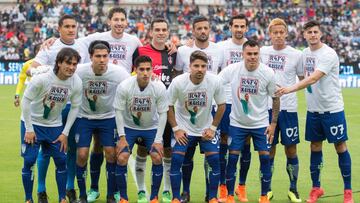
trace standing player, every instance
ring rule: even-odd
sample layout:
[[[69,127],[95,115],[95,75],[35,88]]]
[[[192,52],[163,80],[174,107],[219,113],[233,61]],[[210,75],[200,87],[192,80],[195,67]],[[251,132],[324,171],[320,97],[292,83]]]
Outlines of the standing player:
[[[26,61],[23,65],[19,75],[19,80],[16,87],[16,91],[14,99],[14,106],[17,107],[20,105],[20,93],[22,92],[23,88],[27,81],[28,82],[29,82],[31,78],[27,76],[26,72],[30,67],[34,59],[29,59],[31,60]],[[37,54],[40,48],[40,44],[36,44],[38,45],[35,45],[34,50],[35,55]]]
[[[270,152],[270,164],[273,174],[274,164],[274,158],[276,151],[276,146],[279,142],[279,137],[281,134],[281,144],[283,144],[285,148],[285,152],[287,159],[286,169],[290,180],[290,187],[288,192],[288,196],[291,202],[302,202],[297,191],[297,181],[299,169],[299,163],[297,155],[297,149],[296,145],[300,142],[299,137],[299,132],[297,110],[297,100],[296,93],[292,93],[280,98],[280,110],[278,124],[275,131],[274,138]],[[286,39],[288,32],[287,25],[284,20],[277,18],[271,21],[268,27],[270,38],[273,46],[263,46],[260,51],[261,61],[274,70],[275,74],[276,84],[282,86],[290,86],[296,83],[296,76],[301,80],[303,79],[303,71],[301,57],[301,52],[291,47],[286,45]],[[273,194],[271,190],[271,183],[268,195],[269,199],[273,199]],[[272,105],[271,100],[269,102],[269,115],[271,115],[271,109]],[[271,122],[271,116],[269,121]]]
[[[169,31],[168,22],[162,18],[156,18],[151,22],[150,29],[150,34],[152,38],[151,44],[139,48],[134,52],[133,59],[135,59],[139,56],[149,56],[152,60],[153,73],[160,79],[167,88],[169,86],[173,78],[177,73],[174,68],[176,60],[176,53],[170,55],[166,45],[169,35]],[[171,125],[167,122],[163,135],[164,155],[163,159],[164,173],[164,182],[162,198],[162,203],[167,203],[171,202],[170,187],[170,179],[169,175],[171,163]],[[137,155],[135,164],[136,178],[138,186],[138,203],[146,203],[147,201],[145,191],[146,186],[145,185],[146,157],[148,153],[144,143],[140,142],[138,145]]]
[[[40,50],[34,59],[33,63],[31,64],[31,68],[26,72],[29,74],[35,74],[39,72],[48,72],[48,67],[43,65],[54,65],[56,57],[59,51],[60,50],[65,47],[70,47],[74,49],[80,53],[81,57],[80,63],[84,62],[87,55],[87,48],[80,42],[76,40],[77,32],[77,23],[75,17],[70,15],[63,15],[58,22],[58,29],[60,36],[54,43],[48,50]],[[76,165],[76,153],[75,132],[73,128],[72,128],[69,134],[69,145],[67,155],[67,167],[68,171],[67,186],[67,195],[69,199],[70,203],[75,202],[76,196],[74,188],[74,184]],[[45,185],[45,180],[48,167],[49,161],[48,157],[39,156],[38,165],[38,198],[40,203],[47,203],[47,197]],[[62,118],[65,124],[67,114],[70,108],[70,105],[67,105],[63,112]]]
[[[224,69],[219,75],[223,80],[224,84],[231,83],[232,97],[233,98],[230,116],[229,139],[229,150],[228,163],[226,173],[226,183],[229,194],[226,203],[235,203],[234,196],[234,188],[236,176],[236,167],[240,152],[243,148],[246,140],[249,135],[252,137],[255,150],[259,151],[260,165],[261,193],[259,203],[268,203],[267,193],[269,188],[271,174],[269,161],[268,140],[271,144],[277,121],[280,103],[278,98],[273,96],[276,86],[275,77],[273,71],[265,65],[259,62],[260,52],[259,46],[257,42],[250,40],[243,44],[243,55],[244,61],[239,63],[233,64]],[[271,124],[269,126],[268,109],[268,96],[273,97],[273,115]]]
[[[223,53],[217,44],[209,41],[210,28],[210,24],[207,18],[203,16],[198,16],[193,19],[192,28],[192,32],[195,40],[193,48],[185,45],[179,48],[177,53],[176,60],[176,70],[184,73],[189,72],[190,62],[190,57],[191,53],[197,50],[200,50],[206,53],[208,59],[207,62],[208,66],[206,70],[216,74],[221,69],[223,60]],[[182,166],[183,184],[182,201],[190,201],[190,186],[191,178],[193,167],[193,159],[185,158]],[[187,157],[191,157],[194,155],[196,147],[189,147],[186,154]],[[204,161],[205,173],[207,174],[207,164],[205,159]],[[206,182],[208,182],[207,176],[209,175],[205,175],[206,179]]]
[[[280,95],[296,92],[301,89],[307,88],[306,94],[307,100],[307,113],[305,139],[311,142],[310,147],[311,147],[310,168],[312,183],[312,187],[307,203],[314,203],[324,194],[324,190],[320,186],[320,172],[323,165],[322,147],[323,141],[327,139],[329,143],[333,143],[338,156],[339,166],[344,182],[344,203],[353,203],[351,184],[351,158],[347,148],[346,141],[348,139],[346,123],[344,112],[344,105],[339,82],[339,59],[335,51],[325,44],[321,42],[322,33],[319,22],[315,21],[309,21],[304,26],[304,36],[309,46],[303,51],[302,60],[305,70],[305,79],[289,87],[280,88],[277,92]]]
[[[248,21],[245,15],[241,14],[231,18],[229,23],[231,32],[232,34],[232,38],[217,43],[218,47],[223,51],[223,56],[222,69],[228,66],[228,65],[240,62],[243,60],[242,53],[242,46],[248,40],[244,37],[248,29]],[[225,88],[226,98],[226,109],[219,126],[220,134],[221,132],[220,151],[220,165],[221,173],[220,177],[219,198],[219,202],[225,202],[227,197],[226,181],[225,180],[226,163],[228,147],[227,141],[228,137],[228,131],[230,123],[230,119],[229,117],[231,110],[232,97],[231,94],[231,88],[230,84],[226,84]],[[241,151],[240,166],[239,185],[236,189],[236,193],[241,201],[247,199],[246,194],[245,184],[247,175],[250,165],[251,158],[250,145],[250,138],[248,138],[243,150]]]
[[[180,203],[180,188],[182,175],[181,168],[185,161],[192,160],[194,152],[190,156],[186,156],[187,149],[195,148],[199,142],[201,150],[205,153],[205,158],[210,167],[209,178],[209,203],[217,202],[217,193],[220,175],[219,152],[219,138],[216,134],[217,127],[225,110],[225,94],[221,82],[217,76],[211,73],[207,73],[208,61],[207,55],[201,51],[194,51],[190,56],[190,72],[187,72],[175,78],[169,88],[169,93],[170,103],[168,115],[171,126],[174,133],[174,142],[172,154],[172,160],[170,174],[173,197],[172,203]],[[218,108],[213,120],[211,115],[212,105],[214,99]]]
[[[95,131],[99,136],[101,144],[104,148],[106,160],[107,182],[107,203],[115,203],[114,194],[116,190],[115,177],[115,146],[117,139],[115,117],[115,111],[112,105],[114,100],[117,85],[130,76],[124,68],[109,63],[110,44],[105,41],[95,41],[90,44],[89,52],[91,63],[84,64],[79,66],[76,72],[82,81],[84,92],[79,114],[76,123],[77,133],[76,137],[77,147],[77,166],[76,170],[77,176],[77,180],[80,192],[80,203],[87,203],[86,185],[87,163],[92,136]]]
[[[137,139],[140,138],[144,141],[146,147],[152,159],[152,182],[150,200],[151,203],[158,203],[158,192],[160,187],[163,174],[162,158],[163,152],[162,137],[166,123],[168,107],[166,89],[161,81],[151,81],[152,71],[152,61],[150,57],[146,56],[139,56],[135,61],[135,70],[137,75],[127,79],[117,87],[114,105],[116,112],[116,122],[120,139],[117,144],[116,150],[117,154],[116,179],[120,190],[121,199],[119,203],[128,203],[127,188],[127,163],[132,149]]]
[[[22,133],[22,155],[24,159],[23,175],[23,179],[27,200],[33,201],[27,197],[31,197],[33,181],[31,173],[31,169],[35,163],[39,150],[41,144],[44,156],[52,156],[56,166],[56,180],[58,188],[59,198],[59,202],[66,203],[65,194],[66,190],[67,168],[66,163],[67,141],[69,132],[78,112],[81,101],[81,95],[82,87],[80,78],[74,74],[77,65],[81,58],[76,50],[69,48],[63,48],[57,55],[55,63],[54,70],[42,75],[33,78],[31,82],[25,91],[22,103],[22,114],[24,119]],[[71,106],[65,127],[63,126],[61,112],[69,99]]]

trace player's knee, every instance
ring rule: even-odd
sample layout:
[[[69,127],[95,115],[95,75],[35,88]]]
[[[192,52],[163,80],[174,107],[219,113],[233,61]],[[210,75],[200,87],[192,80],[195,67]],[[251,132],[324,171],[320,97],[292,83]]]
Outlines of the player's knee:
[[[285,149],[286,156],[289,158],[295,158],[297,155],[297,150],[296,145],[288,145],[290,146],[286,146]]]
[[[162,159],[160,155],[156,152],[151,152],[151,154],[150,154],[153,164],[157,165],[162,164]]]
[[[171,147],[167,147],[165,148],[164,149],[164,157],[169,158],[171,158],[172,151]]]
[[[105,152],[105,158],[107,162],[114,163],[116,159],[115,156],[115,151],[113,147],[106,147],[104,148]]]
[[[86,163],[88,158],[88,150],[82,150],[80,147],[77,152],[77,164],[81,166],[85,166]]]
[[[276,153],[276,145],[272,145],[270,149],[270,157],[273,157],[271,158],[275,157]],[[286,153],[286,148],[285,151]]]
[[[345,141],[341,141],[343,142],[339,142],[334,144],[335,146],[335,147],[337,153],[342,153],[346,151],[347,150],[347,146]]]
[[[117,163],[122,166],[127,165],[130,154],[127,152],[122,152],[117,158]]]
[[[137,151],[137,155],[141,157],[146,157],[148,153],[147,148],[143,146],[139,145],[138,146]]]
[[[268,151],[259,151],[259,153],[258,151],[259,155],[269,155],[271,153]]]
[[[322,149],[322,142],[321,141],[319,142],[311,142],[310,147],[311,147],[311,151],[321,151]]]

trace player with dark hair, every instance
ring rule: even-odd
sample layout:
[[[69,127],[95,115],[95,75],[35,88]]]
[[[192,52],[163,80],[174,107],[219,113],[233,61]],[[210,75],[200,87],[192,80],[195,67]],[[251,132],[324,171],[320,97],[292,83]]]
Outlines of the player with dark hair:
[[[335,51],[327,45],[321,42],[322,33],[320,23],[316,21],[310,21],[304,24],[304,35],[309,47],[303,50],[302,60],[305,72],[305,79],[291,86],[282,88],[277,91],[278,95],[288,94],[306,88],[307,108],[306,128],[305,133],[305,139],[311,142],[310,170],[312,182],[312,188],[307,203],[314,203],[324,194],[324,190],[320,186],[320,172],[323,166],[323,158],[322,149],[323,141],[326,140],[330,143],[333,144],[338,155],[338,160],[339,166],[344,183],[344,203],[353,203],[351,183],[351,158],[346,143],[348,139],[346,121],[344,111],[344,106],[339,79],[339,58]]]

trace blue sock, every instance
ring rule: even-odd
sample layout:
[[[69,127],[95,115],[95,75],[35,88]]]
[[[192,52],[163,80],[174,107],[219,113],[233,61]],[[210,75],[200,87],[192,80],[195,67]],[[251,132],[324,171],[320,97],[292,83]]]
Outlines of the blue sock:
[[[209,197],[209,187],[210,183],[209,178],[209,165],[205,156],[204,160],[204,164],[205,180],[205,185],[206,183],[205,192],[206,196]]]
[[[116,186],[115,173],[116,163],[114,163],[106,162],[107,181],[107,197],[113,196],[116,190]]]
[[[228,145],[226,144],[220,144],[220,151],[219,155],[220,163],[220,184],[225,184],[226,182],[225,183],[226,176],[225,174],[226,170],[226,166],[227,160],[226,162],[227,157]]]
[[[43,154],[42,150],[40,150],[38,154],[37,160],[38,174],[38,186],[37,193],[46,191],[46,185],[45,187],[46,181],[46,176],[50,160],[50,157]]]
[[[269,191],[271,191],[271,183],[274,170],[274,157],[270,158],[272,157],[269,157],[270,169],[271,173],[270,174],[270,180],[269,187]]]
[[[90,159],[90,168],[91,184],[91,188],[97,191],[98,191],[98,186],[101,169],[101,166],[103,162],[104,158],[104,156],[102,152],[100,153],[91,152]]]
[[[190,185],[193,168],[193,158],[196,148],[194,147],[189,147],[185,155],[182,166],[182,174],[183,188],[183,192],[190,193]]]
[[[127,191],[127,165],[123,166],[122,166],[118,164],[117,163],[115,171],[116,183],[118,190],[119,188],[121,198],[124,199],[128,200]]]
[[[251,158],[250,145],[245,144],[243,150],[241,152],[240,164],[239,179],[239,184],[244,185],[245,185],[248,172],[250,166]]]
[[[23,185],[25,192],[25,201],[28,200],[33,200],[32,194],[33,190],[34,174],[33,175],[34,165],[36,161],[37,160],[28,160],[25,156],[24,159],[24,165],[22,169],[22,179]]]
[[[172,187],[173,198],[176,198],[180,200],[180,190],[182,174],[180,170],[181,167],[184,161],[184,155],[183,155],[176,153],[172,153],[171,166],[170,171],[171,189]]]
[[[311,151],[310,164],[310,170],[312,182],[312,187],[320,187],[320,173],[323,166],[323,164],[322,157],[323,159],[322,151],[317,152],[315,151]]]
[[[228,195],[234,195],[234,190],[236,178],[237,163],[239,158],[239,155],[229,153],[228,157],[228,161],[226,173],[226,184],[228,192]]]
[[[67,173],[66,162],[66,158],[65,156],[63,157],[53,157],[56,168],[56,172],[55,170],[56,175],[56,179],[58,190],[59,198],[59,202],[63,199],[65,199],[66,193],[66,189]]]
[[[157,164],[159,165],[152,164],[152,180],[151,191],[150,200],[155,199],[153,198],[158,197],[158,194],[162,179],[163,175],[163,165],[161,164]]]
[[[290,183],[290,190],[298,191],[297,190],[297,182],[299,170],[299,163],[297,155],[295,158],[287,158],[287,167],[286,167],[288,175],[289,175]]]
[[[67,154],[67,168],[68,172],[67,179],[66,188],[67,190],[74,189],[74,182],[76,174],[76,155],[77,157],[76,151],[74,152],[69,150]]]
[[[270,164],[270,160],[269,155],[259,155],[260,163],[260,170],[261,188],[261,195],[267,195],[268,190],[269,192],[270,182],[271,173]]]
[[[349,153],[347,149],[346,151],[342,153],[338,153],[338,160],[339,168],[340,168],[344,183],[344,189],[351,189],[351,158]]]
[[[220,179],[220,167],[219,158],[219,154],[213,154],[205,157],[208,163],[210,169],[208,174],[209,180],[209,200],[217,197],[218,188]]]
[[[78,195],[81,197],[86,197],[86,184],[87,168],[87,164],[83,167],[77,165],[76,172],[77,181],[79,189],[80,194]]]

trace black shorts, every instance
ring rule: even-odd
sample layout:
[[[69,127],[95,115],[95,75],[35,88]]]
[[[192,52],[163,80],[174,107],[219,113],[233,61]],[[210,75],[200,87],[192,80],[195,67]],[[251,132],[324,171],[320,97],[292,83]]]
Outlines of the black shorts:
[[[169,122],[167,122],[164,130],[163,137],[163,147],[166,148],[170,148],[171,146],[171,142],[172,128]],[[136,141],[135,143],[140,146],[146,147],[145,146],[145,144],[142,138],[139,137]]]

